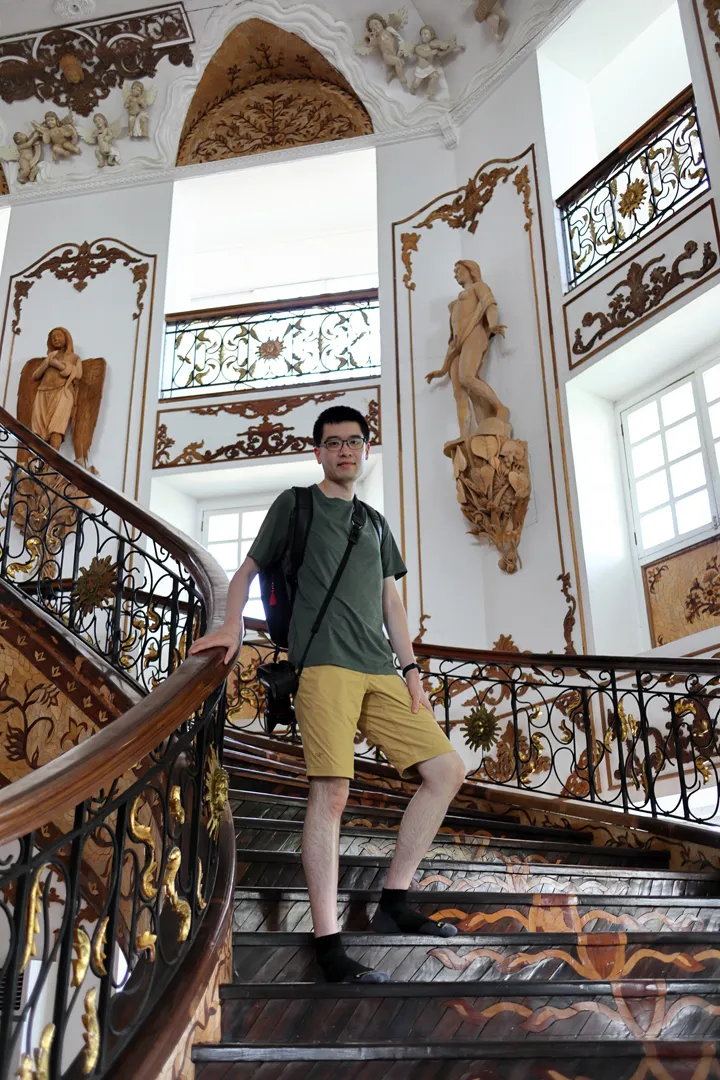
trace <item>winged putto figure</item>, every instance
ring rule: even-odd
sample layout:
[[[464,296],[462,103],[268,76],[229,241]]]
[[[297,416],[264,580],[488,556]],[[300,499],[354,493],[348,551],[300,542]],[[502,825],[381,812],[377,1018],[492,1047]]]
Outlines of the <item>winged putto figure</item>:
[[[497,42],[502,42],[509,27],[509,19],[502,5],[502,0],[463,0],[466,6],[475,6],[474,16],[478,23],[486,22]]]
[[[130,138],[149,138],[149,109],[155,102],[157,91],[152,85],[146,88],[140,80],[124,83],[123,93],[125,105],[128,115],[128,132]]]
[[[40,135],[44,144],[51,147],[52,161],[80,154],[81,150],[78,145],[78,135],[72,114],[68,113],[64,118],[60,119],[55,111],[50,111],[45,114],[43,124],[33,121],[32,125],[36,133]]]
[[[22,369],[18,392],[17,416],[19,420],[58,451],[71,425],[76,462],[86,467],[91,443],[97,422],[106,372],[106,360],[98,358],[81,361],[74,349],[73,339],[69,331],[62,327],[55,327],[48,335],[46,356],[29,360]]]
[[[109,123],[105,115],[98,112],[93,118],[93,128],[80,129],[80,135],[84,142],[95,147],[95,152],[98,168],[119,165],[121,161],[119,153],[115,144],[115,140],[121,137],[123,129],[122,121],[118,118],[114,123]]]
[[[31,136],[21,132],[16,132],[13,137],[14,147],[0,147],[0,158],[5,161],[18,162],[18,170],[17,179],[19,184],[23,184],[36,181],[38,173],[38,164],[42,154],[43,144],[41,135],[35,131]]]
[[[361,44],[356,45],[355,51],[360,55],[369,56],[377,49],[387,67],[387,81],[391,82],[396,76],[403,85],[407,85],[405,70],[406,51],[405,44],[400,32],[407,24],[408,18],[406,7],[385,17],[374,12],[366,20],[366,36]]]

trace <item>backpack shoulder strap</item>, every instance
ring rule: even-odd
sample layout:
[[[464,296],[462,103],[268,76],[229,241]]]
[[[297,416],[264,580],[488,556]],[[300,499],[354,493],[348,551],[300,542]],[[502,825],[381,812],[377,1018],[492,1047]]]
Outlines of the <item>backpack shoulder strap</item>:
[[[293,590],[297,583],[297,575],[302,564],[313,516],[313,503],[311,489],[304,487],[293,487],[295,502],[292,526],[287,550],[288,562],[288,579]]]
[[[383,520],[378,511],[367,503],[362,502],[361,504],[364,508],[378,536],[379,543],[382,547],[383,533]]]

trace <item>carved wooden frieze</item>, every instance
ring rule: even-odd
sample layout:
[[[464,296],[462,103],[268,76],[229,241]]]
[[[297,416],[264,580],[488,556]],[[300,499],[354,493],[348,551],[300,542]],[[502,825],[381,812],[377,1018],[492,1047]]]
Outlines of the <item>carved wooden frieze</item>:
[[[611,266],[608,272],[586,288],[572,293],[564,307],[564,312],[569,368],[575,368],[620,339],[626,334],[720,273],[720,233],[714,199],[708,199],[697,209],[634,253],[632,257]]]
[[[367,418],[372,445],[379,445],[381,441],[380,412],[380,387],[366,385],[299,394],[288,393],[282,397],[246,398],[208,402],[207,398],[158,411],[153,468],[160,469],[309,453],[313,450],[312,427],[317,415],[332,404],[343,404],[358,409]],[[293,413],[292,424],[287,424],[284,419]]]
[[[88,116],[109,93],[125,81],[155,76],[161,59],[166,56],[173,65],[192,66],[194,37],[183,3],[171,3],[120,17],[76,23],[18,36],[0,39],[0,97],[8,104],[33,98],[49,102],[83,116]]]
[[[217,160],[370,134],[374,130],[369,114],[349,83],[318,51],[298,36],[260,19],[248,19],[230,33],[205,71],[191,103],[180,140],[176,164],[183,165]]]

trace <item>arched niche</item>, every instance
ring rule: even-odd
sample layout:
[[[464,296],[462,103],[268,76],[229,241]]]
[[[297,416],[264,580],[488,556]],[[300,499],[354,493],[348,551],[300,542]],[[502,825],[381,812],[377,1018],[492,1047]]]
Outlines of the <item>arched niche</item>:
[[[188,110],[180,140],[176,165],[195,164],[371,134],[374,129],[368,112],[346,79],[313,47],[297,35],[259,19],[251,19],[239,25],[230,33],[207,66]]]

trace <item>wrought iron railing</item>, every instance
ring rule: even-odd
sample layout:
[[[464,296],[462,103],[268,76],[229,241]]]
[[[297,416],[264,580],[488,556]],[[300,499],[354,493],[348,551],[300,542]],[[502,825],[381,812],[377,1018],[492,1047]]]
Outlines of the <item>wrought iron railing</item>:
[[[227,578],[207,554],[52,451],[4,413],[0,417],[1,455],[9,472],[2,502],[2,579],[19,601],[41,607],[80,651],[101,656],[143,692],[159,684],[126,713],[45,766],[29,773],[0,791],[0,983],[3,1005],[0,1021],[0,1078],[101,1077],[118,1068],[169,988],[219,910],[211,901],[222,880],[229,900],[232,889],[233,832],[226,821],[227,778],[221,767],[227,668],[216,653],[182,660],[192,637],[221,623]],[[84,574],[94,563],[100,568],[93,588]],[[158,1072],[133,1069],[133,1075],[148,1080]]]
[[[575,286],[680,208],[691,198],[710,186],[692,88],[688,87],[645,125],[556,201],[562,219],[568,286]]]
[[[0,425],[0,579],[18,587],[26,598],[39,607],[144,692],[152,689],[180,664],[191,640],[204,631],[205,607],[191,573],[154,538],[144,533],[105,504],[97,504],[77,483],[61,474],[5,426]]]
[[[286,383],[298,384],[336,378],[365,377],[380,373],[380,340],[377,290],[224,309],[167,316],[161,383],[161,397],[173,397],[206,393],[210,390],[271,388]]]
[[[618,810],[698,823],[717,819],[720,808],[720,662],[676,659],[543,656],[470,651],[417,645],[424,674],[424,686],[439,722],[470,763],[470,780],[585,802]],[[260,623],[251,622],[238,669],[229,678],[228,725],[242,730],[256,729],[266,703],[254,671],[273,652]],[[277,737],[299,740],[297,731],[277,729]],[[376,756],[378,751],[358,748],[360,753]]]

